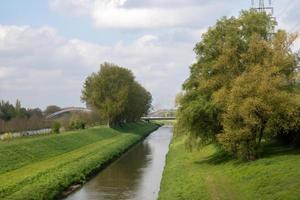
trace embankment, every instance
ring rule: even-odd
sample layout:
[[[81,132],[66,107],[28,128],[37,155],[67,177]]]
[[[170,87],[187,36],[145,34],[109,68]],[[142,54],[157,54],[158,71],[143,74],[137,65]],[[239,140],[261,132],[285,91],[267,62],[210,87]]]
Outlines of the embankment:
[[[0,142],[0,199],[52,199],[56,198],[67,188],[73,184],[79,184],[85,182],[87,177],[94,173],[115,158],[156,129],[158,125],[147,123],[137,123],[124,126],[123,128],[117,130],[104,127],[97,127],[85,130],[64,133],[55,135],[39,136],[25,138],[21,138],[6,142]]]
[[[184,136],[178,138],[174,138],[171,144],[166,163],[161,184],[161,188],[159,196],[159,200],[175,200],[179,199],[186,200],[251,200],[255,199],[268,200],[280,199],[289,200],[293,200],[300,199],[300,149],[295,149],[278,145],[269,145],[265,147],[265,153],[262,158],[251,162],[240,162],[229,157],[219,151],[212,145],[207,146],[197,152],[197,150],[190,152],[186,151],[184,143]]]

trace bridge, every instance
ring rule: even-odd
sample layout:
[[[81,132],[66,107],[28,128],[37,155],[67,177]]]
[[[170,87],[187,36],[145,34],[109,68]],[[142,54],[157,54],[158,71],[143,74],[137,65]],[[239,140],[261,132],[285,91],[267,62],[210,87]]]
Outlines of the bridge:
[[[46,119],[52,119],[65,113],[72,112],[91,112],[91,110],[87,108],[77,107],[66,107],[68,108],[64,108],[59,111],[58,111],[47,116]]]
[[[175,117],[143,117],[140,119],[147,121],[162,120],[174,120],[177,118]]]
[[[61,115],[65,113],[74,112],[91,112],[91,110],[87,108],[77,107],[66,107],[68,108],[64,108],[59,111],[58,111],[47,116],[46,119],[50,120]],[[175,120],[176,118],[177,117],[172,117],[154,116],[150,116],[154,114],[152,113],[149,114],[151,115],[144,117],[141,118],[141,119],[146,121],[163,120]]]

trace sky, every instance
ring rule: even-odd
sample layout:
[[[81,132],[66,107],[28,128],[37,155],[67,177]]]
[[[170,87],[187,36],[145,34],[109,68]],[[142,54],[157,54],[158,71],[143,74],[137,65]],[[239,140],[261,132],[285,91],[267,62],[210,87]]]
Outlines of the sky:
[[[154,109],[173,108],[176,94],[181,91],[181,86],[188,76],[189,72],[189,67],[195,60],[193,49],[196,43],[201,41],[201,35],[220,18],[224,16],[237,16],[242,9],[250,9],[252,0],[109,0],[2,0],[0,7],[0,99],[14,103],[17,99],[21,100],[23,106],[33,108],[37,107],[44,108],[48,105],[57,105],[61,107],[78,106],[84,106],[80,99],[81,92],[84,81],[88,75],[99,70],[100,64],[104,62],[110,62],[131,69],[140,83],[152,93]],[[300,1],[296,0],[273,0],[274,14],[280,27],[293,32],[300,31]],[[299,41],[295,48],[300,47]]]

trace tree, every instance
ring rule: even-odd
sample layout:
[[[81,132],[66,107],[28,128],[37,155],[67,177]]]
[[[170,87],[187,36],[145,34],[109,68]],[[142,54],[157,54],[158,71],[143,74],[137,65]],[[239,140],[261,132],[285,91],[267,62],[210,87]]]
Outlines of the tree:
[[[44,115],[46,116],[59,111],[62,109],[58,106],[54,105],[50,105],[48,106],[47,107],[44,111]]]
[[[60,132],[61,124],[59,122],[55,121],[54,121],[51,128],[51,132],[57,134],[61,133]]]
[[[21,108],[21,103],[17,98],[16,102],[15,107],[16,116],[21,116],[21,110],[22,106]]]
[[[3,121],[7,121],[15,117],[16,117],[16,112],[14,106],[7,101],[8,102],[2,101],[0,103],[0,119],[5,120]]]
[[[27,109],[27,112],[26,110],[28,117],[32,117],[35,116],[41,118],[43,118],[43,113],[41,109],[39,108],[36,108],[32,109]]]
[[[244,74],[235,80],[231,91],[228,95],[228,99],[226,104],[227,110],[225,111],[222,123],[224,127],[223,133],[218,135],[219,141],[227,151],[235,154],[239,157],[249,160],[255,159],[259,150],[260,150],[262,138],[268,139],[280,134],[286,134],[300,126],[299,109],[299,102],[300,98],[297,95],[281,89],[284,80],[284,76],[278,72],[278,68],[274,67],[271,70],[266,67],[257,66],[252,68],[250,72]]]
[[[284,31],[280,30],[274,33],[276,21],[265,13],[253,11],[243,11],[239,17],[222,18],[202,36],[202,41],[196,45],[195,50],[197,57],[196,63],[192,65],[189,79],[183,85],[183,95],[179,98],[178,121],[176,128],[177,132],[189,135],[188,144],[198,140],[202,143],[217,142],[223,146],[225,150],[237,156],[248,159],[254,159],[263,137],[272,137],[283,132],[294,130],[299,126],[299,104],[297,100],[298,96],[296,89],[295,78],[298,56],[291,51],[291,46],[298,35],[288,34]]]
[[[151,95],[139,84],[135,80],[133,73],[129,70],[109,63],[102,64],[99,72],[93,74],[86,79],[82,93],[82,100],[93,107],[97,109],[99,113],[107,122],[109,126],[114,126],[119,125],[124,122],[131,121],[135,121],[139,119],[139,117],[148,112],[148,110],[151,104]]]
[[[125,118],[127,122],[131,122],[138,121],[143,115],[147,114],[149,110],[151,107],[152,97],[150,93],[138,83],[136,82],[135,82],[131,85],[128,97],[128,102],[125,108],[124,113],[124,118]]]
[[[274,35],[270,41],[266,41],[257,35],[253,35],[249,45],[248,52],[245,56],[245,60],[250,60],[246,65],[244,73],[232,81],[231,89],[227,94],[227,98],[225,102],[226,108],[223,119],[224,131],[219,137],[221,143],[230,151],[248,159],[254,159],[258,150],[261,145],[262,138],[271,138],[280,134],[286,134],[300,127],[300,99],[299,93],[295,93],[295,56],[291,50],[291,46],[296,39],[296,35],[289,35],[285,32],[281,30]],[[222,95],[216,98],[225,98]]]

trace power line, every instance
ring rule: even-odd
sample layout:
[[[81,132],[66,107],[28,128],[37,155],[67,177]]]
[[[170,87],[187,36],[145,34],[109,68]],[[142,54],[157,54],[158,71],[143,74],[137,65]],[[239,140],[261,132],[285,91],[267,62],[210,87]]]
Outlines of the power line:
[[[297,1],[295,0],[289,0],[286,5],[287,6],[283,6],[285,7],[283,8],[278,12],[276,13],[279,13],[275,16],[278,18],[280,18],[285,12],[286,14],[286,11],[290,10],[293,6],[293,4]]]
[[[264,12],[269,14],[272,15],[274,14],[274,8],[272,6],[272,0],[269,0],[268,3],[265,3],[265,0],[251,0],[252,5],[252,9],[253,9],[259,12]]]
[[[293,29],[292,27],[290,32],[299,32],[300,30],[300,25],[299,24],[295,24],[293,27]]]

